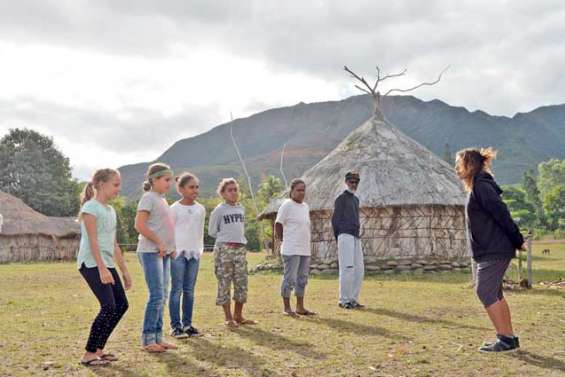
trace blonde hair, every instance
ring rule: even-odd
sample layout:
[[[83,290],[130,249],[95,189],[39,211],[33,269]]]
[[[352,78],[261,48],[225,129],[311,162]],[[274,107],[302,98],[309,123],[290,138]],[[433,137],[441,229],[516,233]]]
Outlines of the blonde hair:
[[[461,150],[457,153],[458,162],[457,162],[466,174],[465,176],[461,178],[466,191],[470,192],[473,187],[473,180],[476,174],[483,171],[492,174],[492,162],[496,159],[497,151],[491,147],[486,148],[469,148]]]
[[[146,191],[150,191],[152,187],[154,178],[150,177],[153,176],[153,175],[166,170],[171,170],[170,166],[166,164],[162,163],[154,163],[149,166],[147,171],[145,180],[143,183],[143,190]]]
[[[121,174],[117,170],[109,168],[102,169],[96,170],[91,179],[84,187],[80,197],[80,204],[82,205],[92,198],[96,195],[96,191],[100,183],[105,183],[109,181],[115,176]]]
[[[223,197],[223,193],[224,193],[227,186],[234,183],[239,191],[239,185],[235,178],[223,178],[220,182],[217,189],[217,194],[221,197]]]

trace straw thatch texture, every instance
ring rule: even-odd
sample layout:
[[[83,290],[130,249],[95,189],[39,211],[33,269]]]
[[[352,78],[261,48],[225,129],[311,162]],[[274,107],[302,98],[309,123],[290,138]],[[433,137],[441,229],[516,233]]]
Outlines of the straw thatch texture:
[[[71,259],[76,256],[80,235],[80,227],[74,218],[49,217],[35,211],[26,205],[19,199],[0,191],[0,212],[3,217],[3,224],[0,234],[0,263],[45,260],[54,260]]]
[[[464,213],[465,195],[452,167],[384,120],[377,117],[372,117],[352,133],[327,156],[302,175],[307,187],[306,201],[311,209],[311,218],[313,269],[334,269],[337,262],[337,247],[331,228],[331,218],[335,199],[345,188],[344,177],[347,171],[355,170],[360,173],[361,181],[357,192],[361,205],[361,237],[366,263],[374,271],[391,267],[398,270],[398,264],[390,260],[406,261],[406,270],[419,269],[431,264],[460,266],[457,261],[467,260],[467,252]],[[271,201],[259,218],[273,220],[280,205],[287,192],[281,198]]]

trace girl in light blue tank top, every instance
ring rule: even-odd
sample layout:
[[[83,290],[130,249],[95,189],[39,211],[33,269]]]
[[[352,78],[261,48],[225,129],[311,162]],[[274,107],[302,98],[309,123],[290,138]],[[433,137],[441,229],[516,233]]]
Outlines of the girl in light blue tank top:
[[[128,303],[124,288],[129,289],[131,285],[131,279],[121,251],[116,241],[116,211],[107,203],[118,195],[120,188],[121,181],[119,172],[113,169],[102,169],[96,171],[91,181],[87,183],[81,196],[81,209],[79,215],[81,226],[81,239],[79,251],[77,257],[77,264],[79,271],[100,303],[100,310],[92,325],[81,363],[88,366],[104,365],[117,359],[116,355],[104,351],[106,342],[128,307]],[[121,271],[124,282],[124,287],[114,265],[114,259]]]

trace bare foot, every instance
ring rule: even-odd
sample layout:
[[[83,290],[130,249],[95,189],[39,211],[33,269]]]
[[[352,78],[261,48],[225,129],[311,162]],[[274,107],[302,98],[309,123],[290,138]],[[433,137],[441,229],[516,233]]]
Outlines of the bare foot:
[[[175,345],[170,343],[164,342],[160,342],[162,343],[157,343],[165,349],[168,350],[170,350],[168,349],[175,350],[179,348]]]
[[[242,317],[243,318],[236,319],[235,321],[240,325],[253,325],[258,324],[258,322],[253,320],[246,319]]]
[[[154,343],[142,347],[142,350],[151,353],[161,353],[166,351],[166,350],[162,345],[155,343]]]
[[[230,320],[226,320],[224,324],[225,324],[225,326],[231,329],[235,329],[235,328],[239,327],[239,324],[235,321],[232,319]]]

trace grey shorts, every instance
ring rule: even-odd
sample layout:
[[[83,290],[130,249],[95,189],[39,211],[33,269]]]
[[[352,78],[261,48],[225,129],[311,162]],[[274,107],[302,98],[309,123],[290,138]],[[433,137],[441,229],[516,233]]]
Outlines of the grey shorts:
[[[502,289],[503,279],[506,271],[512,259],[506,258],[501,259],[489,260],[477,263],[476,284],[476,293],[479,299],[485,307],[488,307],[500,300],[504,297]]]

